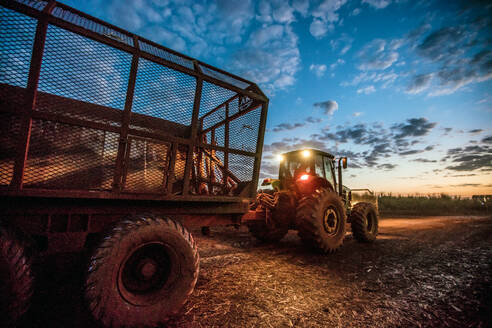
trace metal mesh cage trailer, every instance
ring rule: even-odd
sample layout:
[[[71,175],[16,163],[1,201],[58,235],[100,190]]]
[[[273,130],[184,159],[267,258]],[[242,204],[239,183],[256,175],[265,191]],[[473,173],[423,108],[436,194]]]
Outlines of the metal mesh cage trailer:
[[[261,90],[253,83],[159,45],[57,2],[0,0],[0,196],[102,199],[237,202],[254,196],[257,185],[268,102]]]

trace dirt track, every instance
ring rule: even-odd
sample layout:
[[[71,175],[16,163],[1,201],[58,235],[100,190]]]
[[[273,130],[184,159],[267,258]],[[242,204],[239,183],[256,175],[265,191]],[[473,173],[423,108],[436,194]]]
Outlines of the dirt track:
[[[380,222],[380,234],[375,244],[359,244],[348,234],[342,247],[337,253],[330,255],[314,254],[302,246],[294,231],[275,246],[261,245],[243,228],[212,229],[212,237],[204,237],[196,234],[201,256],[201,271],[194,293],[179,317],[168,323],[170,327],[418,327],[490,327],[492,323],[487,315],[492,309],[492,217],[434,217],[430,218],[384,219]],[[95,325],[89,318],[81,302],[76,263],[73,270],[54,282],[48,272],[41,284],[42,292],[37,295],[33,307],[20,327],[91,327]],[[66,262],[73,266],[73,259]]]

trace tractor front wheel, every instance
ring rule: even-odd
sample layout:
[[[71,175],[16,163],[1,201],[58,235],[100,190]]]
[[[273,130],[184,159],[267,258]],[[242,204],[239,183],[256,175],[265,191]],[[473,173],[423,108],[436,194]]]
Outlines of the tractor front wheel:
[[[297,218],[296,222],[300,238],[306,245],[326,253],[333,252],[342,245],[346,230],[345,226],[346,218],[345,210],[342,202],[337,193],[326,189],[324,189],[316,193],[302,198],[299,202],[297,209]]]
[[[132,218],[119,222],[106,236],[91,258],[85,288],[86,299],[92,315],[106,327],[155,327],[179,310],[193,290],[198,277],[199,265],[199,257],[196,245],[190,233],[179,223],[168,218],[158,218],[146,215]]]
[[[350,215],[352,233],[355,239],[360,242],[372,242],[375,240],[378,233],[378,213],[374,205],[370,203],[361,202],[354,205]]]

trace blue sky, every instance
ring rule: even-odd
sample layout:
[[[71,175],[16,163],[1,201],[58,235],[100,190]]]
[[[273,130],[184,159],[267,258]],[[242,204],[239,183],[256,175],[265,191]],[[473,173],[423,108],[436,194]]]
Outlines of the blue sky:
[[[239,0],[200,1],[182,0],[178,1],[156,0],[114,1],[88,0],[62,2],[166,46],[256,82],[270,98],[270,103],[261,176],[275,176],[278,169],[275,154],[301,147],[314,147],[349,157],[349,168],[346,172],[346,184],[351,187],[369,187],[380,192],[409,193],[492,194],[492,30],[492,5],[487,1],[336,0],[312,1],[257,1]]]

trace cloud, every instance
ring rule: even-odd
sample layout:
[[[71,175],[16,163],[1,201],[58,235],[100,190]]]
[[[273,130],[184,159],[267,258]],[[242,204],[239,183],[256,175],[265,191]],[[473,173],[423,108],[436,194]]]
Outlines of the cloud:
[[[334,51],[338,51],[341,56],[345,55],[351,48],[353,43],[354,39],[347,34],[342,32],[341,36],[335,39],[330,40],[330,46]]]
[[[328,32],[334,29],[334,23],[338,22],[339,20],[338,10],[348,1],[346,0],[323,0],[312,12],[313,20],[310,26],[310,32],[315,38],[320,39],[326,36]]]
[[[279,28],[275,28],[276,37],[272,38],[261,33],[252,33],[244,48],[238,50],[233,54],[231,66],[236,73],[261,85],[269,93],[273,93],[277,90],[281,90],[293,85],[295,82],[295,76],[300,67],[300,53],[298,47],[298,38],[290,26],[285,25],[281,27],[281,34]]]
[[[360,8],[356,8],[349,14],[352,16],[356,16],[360,14],[361,10]]]
[[[397,61],[399,56],[397,52],[391,49],[391,47],[387,47],[387,42],[382,39],[374,39],[363,47],[358,53],[357,55],[360,61],[358,68],[361,70],[383,70],[389,68],[393,63]]]
[[[435,163],[438,161],[436,160],[430,160],[426,158],[418,158],[416,159],[410,160],[414,162],[427,163]]]
[[[361,94],[362,93],[367,95],[375,92],[376,90],[374,86],[372,85],[368,86],[363,88],[361,88],[357,90],[357,94]]]
[[[272,132],[277,132],[293,130],[304,126],[307,124],[303,123],[300,123],[298,122],[293,124],[287,123],[282,123],[276,126],[272,129],[274,131]]]
[[[492,169],[492,148],[485,138],[481,141],[485,143],[481,145],[472,145],[464,147],[454,148],[448,150],[447,155],[444,159],[445,161],[449,160],[452,164],[446,167],[446,169],[454,171],[472,171],[476,170],[487,171]],[[492,139],[492,135],[488,138]]]
[[[411,94],[418,94],[426,90],[430,85],[431,80],[433,76],[432,72],[429,74],[421,74],[414,76],[412,82],[408,85],[406,91],[404,92]]]
[[[323,120],[319,118],[315,118],[311,116],[309,117],[307,117],[305,121],[309,123],[319,123]]]
[[[479,134],[483,132],[485,130],[481,129],[471,129],[473,130],[469,130],[468,133],[473,134]]]
[[[322,102],[314,103],[313,106],[316,107],[323,109],[325,114],[329,115],[333,115],[336,110],[338,110],[339,106],[337,102],[332,100]]]
[[[394,169],[399,165],[395,164],[385,163],[386,164],[381,164],[376,167],[379,169],[388,170],[392,170]]]
[[[340,58],[336,60],[336,62],[330,65],[330,69],[333,70],[338,66],[341,65],[345,64],[345,60],[344,60]]]
[[[480,83],[492,79],[492,51],[489,46],[491,41],[487,37],[491,22],[490,18],[485,16],[481,17],[482,13],[472,16],[470,11],[454,26],[445,26],[433,31],[422,39],[415,48],[418,54],[438,68],[433,73],[434,82],[439,82],[429,91],[428,96],[440,96],[452,94],[471,84]],[[408,41],[414,42],[429,29],[429,25],[422,25],[407,36]],[[480,11],[490,12],[491,6]]]
[[[414,118],[410,119],[407,119],[405,123],[395,124],[390,128],[395,132],[395,136],[397,139],[402,138],[409,137],[425,136],[438,124],[430,122],[425,118]]]
[[[345,81],[340,84],[342,86],[355,86],[360,84],[364,82],[369,82],[375,84],[379,84],[382,89],[384,89],[388,87],[394,83],[399,76],[392,71],[386,72],[380,72],[378,73],[374,72],[368,73],[370,72],[361,72],[357,75],[350,81]]]
[[[358,117],[362,115],[364,113],[360,112],[355,112],[352,114],[354,117]]]
[[[392,1],[390,0],[362,0],[362,3],[366,3],[373,7],[377,9],[382,9],[388,6]]]
[[[488,136],[482,139],[482,142],[488,144],[492,144],[492,135],[491,135],[489,136]]]
[[[317,77],[322,77],[325,73],[327,69],[327,66],[323,64],[318,65],[316,64],[311,64],[309,68],[310,70],[310,71],[314,72]]]
[[[319,118],[317,118],[310,116],[303,121],[305,122],[297,122],[293,124],[289,123],[282,123],[275,126],[272,130],[274,132],[278,132],[294,130],[295,129],[306,126],[309,123],[313,124],[316,123],[320,123],[322,120]]]

